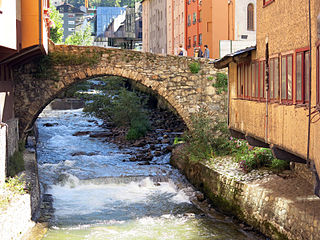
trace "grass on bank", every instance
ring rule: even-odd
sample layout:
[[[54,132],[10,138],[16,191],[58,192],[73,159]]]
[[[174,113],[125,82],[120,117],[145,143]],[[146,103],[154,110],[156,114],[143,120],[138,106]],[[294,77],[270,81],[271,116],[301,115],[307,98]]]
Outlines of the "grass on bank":
[[[253,170],[253,169],[266,168],[270,169],[276,172],[279,172],[289,168],[289,163],[286,161],[274,158],[270,149],[255,147],[250,146],[247,141],[239,139],[232,138],[227,128],[227,124],[225,120],[218,120],[214,121],[202,112],[200,112],[193,115],[191,119],[192,123],[192,127],[184,134],[182,139],[176,139],[175,142],[181,141],[185,141],[184,155],[189,161],[194,163],[206,160],[214,161],[214,158],[218,156],[233,156],[234,161],[238,163],[240,168],[247,173]]]
[[[27,190],[26,183],[22,176],[18,177],[18,176],[14,177],[10,177],[6,179],[5,183],[1,186],[0,199],[0,211],[2,211],[6,210],[12,200],[18,195],[22,195],[27,193],[28,192]]]

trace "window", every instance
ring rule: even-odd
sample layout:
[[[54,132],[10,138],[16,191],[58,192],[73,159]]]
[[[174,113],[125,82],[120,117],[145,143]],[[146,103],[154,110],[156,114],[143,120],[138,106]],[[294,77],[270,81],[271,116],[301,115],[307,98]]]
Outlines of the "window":
[[[264,98],[265,96],[265,61],[260,61],[259,64],[259,96],[260,98]]]
[[[202,11],[200,9],[199,13],[199,17],[198,21],[201,22],[202,20]]]
[[[281,98],[282,102],[288,102],[292,101],[292,77],[293,67],[292,58],[292,54],[284,56],[281,57]]]
[[[191,26],[191,17],[192,16],[188,15],[188,21],[187,19],[188,23],[188,26]]]
[[[68,24],[73,25],[75,24],[75,21],[68,21]]]
[[[193,47],[195,47],[197,42],[197,35],[194,35],[193,38]]]
[[[247,8],[247,30],[252,31],[254,31],[254,5],[251,3],[250,3]]]
[[[299,103],[305,103],[309,101],[309,80],[310,74],[309,76],[310,70],[310,63],[309,65],[310,57],[310,51],[308,50],[306,51],[297,52],[296,57],[296,102]]]
[[[70,14],[69,12],[68,17],[71,18],[75,17],[75,14]]]
[[[199,46],[203,45],[202,44],[202,34],[199,34]]]
[[[274,99],[275,100],[279,99],[280,94],[279,89],[280,89],[279,84],[279,59],[277,58],[271,58],[269,62],[269,79],[270,95],[270,99]]]
[[[270,4],[276,0],[263,0],[263,6],[266,6]]]
[[[196,22],[197,15],[195,11],[193,14],[193,24],[197,23]]]
[[[76,29],[72,28],[68,28],[68,31],[74,31]]]
[[[241,65],[238,65],[237,68],[237,96],[240,97],[241,97],[242,93],[241,78]]]
[[[249,63],[244,63],[246,64],[239,64],[237,68],[237,96],[241,98],[248,98],[251,96],[251,92],[250,87],[251,89],[251,82],[250,84],[251,78],[251,68]]]
[[[187,48],[191,48],[191,37],[189,37],[188,40],[188,44]]]

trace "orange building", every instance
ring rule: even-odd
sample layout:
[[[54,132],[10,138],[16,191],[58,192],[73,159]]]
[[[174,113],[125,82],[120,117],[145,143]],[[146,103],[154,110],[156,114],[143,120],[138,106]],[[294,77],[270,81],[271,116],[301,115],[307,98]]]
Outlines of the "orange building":
[[[186,0],[185,5],[185,37],[185,48],[187,51],[187,55],[190,56],[194,56],[194,48],[199,46],[202,47],[202,33],[200,27],[201,5],[201,1],[195,0]]]

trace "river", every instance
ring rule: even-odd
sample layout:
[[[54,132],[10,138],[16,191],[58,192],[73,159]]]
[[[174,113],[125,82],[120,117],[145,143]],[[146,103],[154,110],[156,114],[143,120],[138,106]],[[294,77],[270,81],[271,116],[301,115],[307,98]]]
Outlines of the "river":
[[[115,145],[87,135],[73,136],[77,131],[104,131],[101,127],[102,121],[84,115],[80,109],[59,111],[55,110],[44,110],[37,120],[39,135],[37,145],[37,152],[39,168],[39,175],[43,191],[53,196],[53,205],[55,212],[48,231],[43,239],[50,240],[64,239],[113,240],[175,239],[179,240],[190,239],[194,240],[207,239],[256,239],[242,231],[240,227],[232,223],[229,218],[217,213],[210,218],[194,206],[190,201],[195,191],[187,184],[183,184],[185,178],[169,165],[170,153],[153,158],[150,165],[142,165],[138,162],[132,162],[128,160],[135,154],[136,148],[120,149]]]

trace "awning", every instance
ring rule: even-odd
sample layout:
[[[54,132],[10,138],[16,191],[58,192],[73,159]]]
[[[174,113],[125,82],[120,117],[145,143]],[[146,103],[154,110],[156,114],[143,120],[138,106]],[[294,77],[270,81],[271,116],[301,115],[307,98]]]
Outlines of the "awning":
[[[213,63],[216,68],[221,69],[227,67],[228,67],[229,63],[234,62],[242,62],[243,60],[247,60],[250,56],[251,58],[251,52],[255,50],[256,50],[256,46],[251,46],[253,47],[249,47],[226,55],[222,58],[218,59],[215,60],[210,62],[212,65]]]

